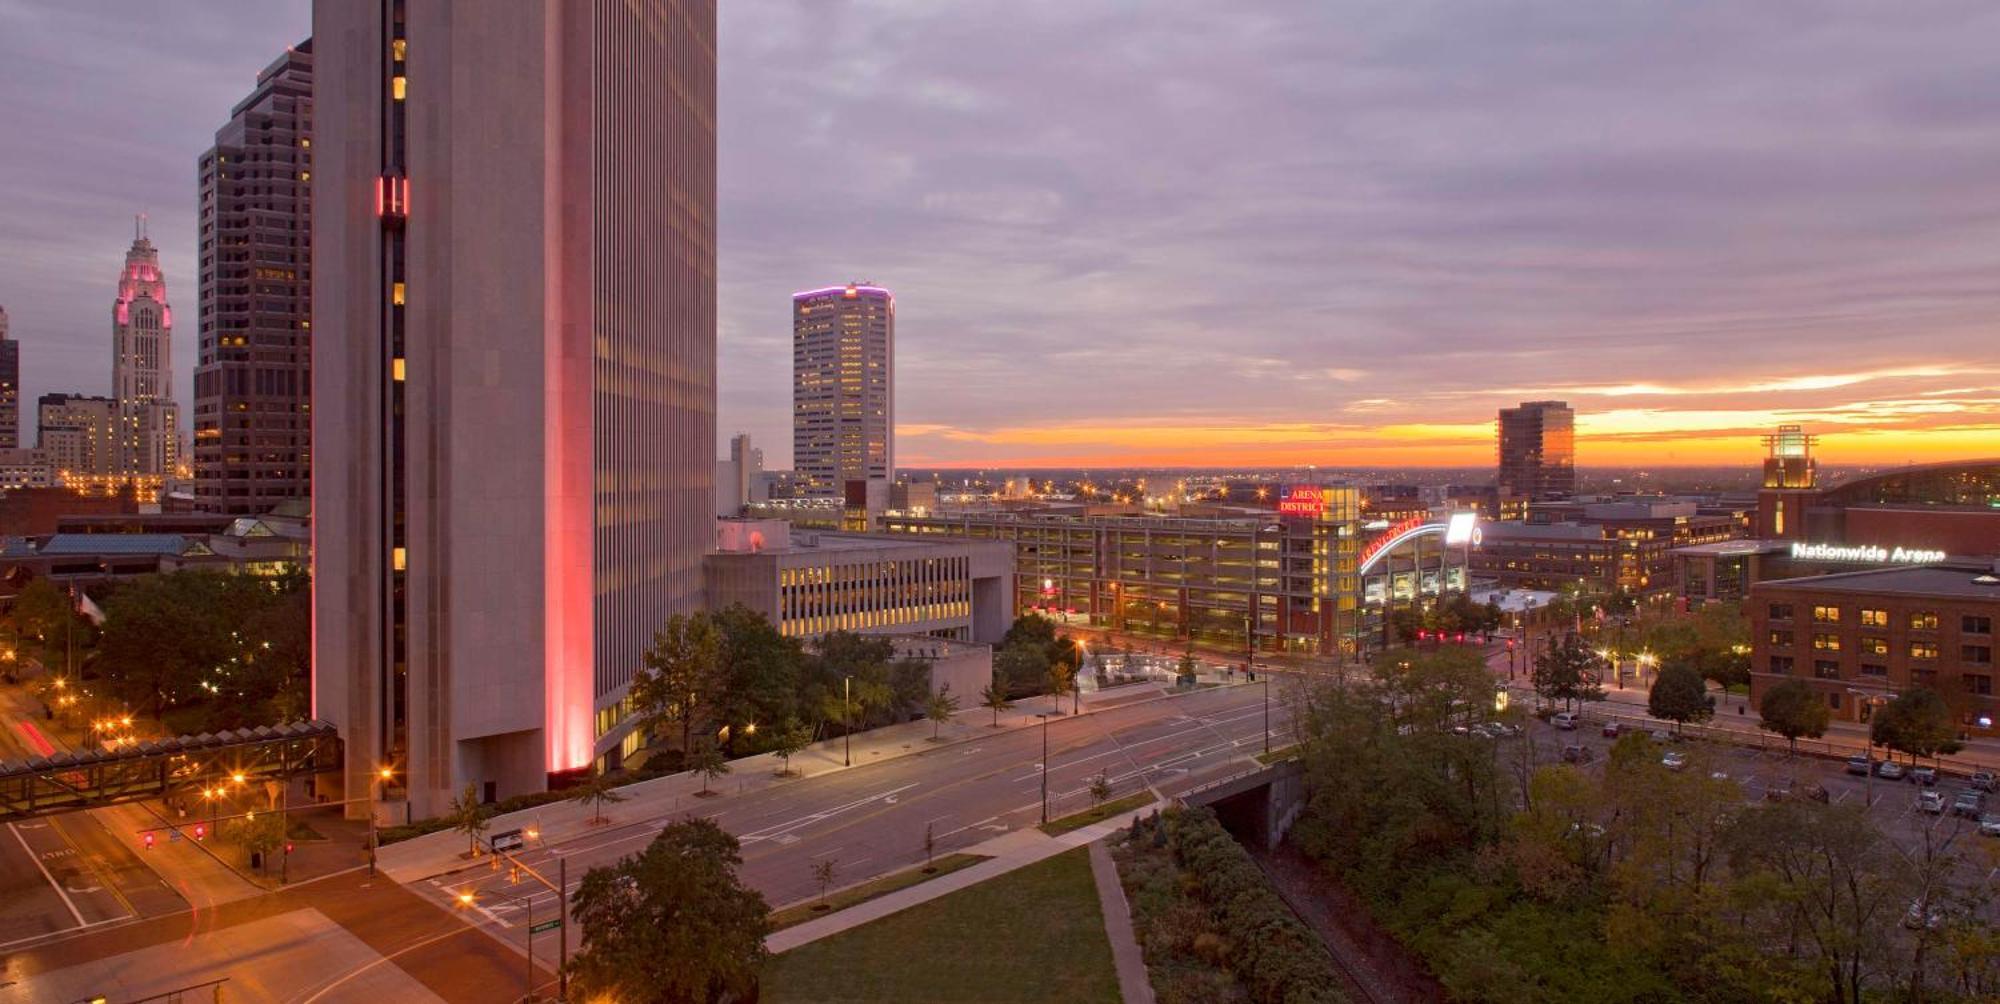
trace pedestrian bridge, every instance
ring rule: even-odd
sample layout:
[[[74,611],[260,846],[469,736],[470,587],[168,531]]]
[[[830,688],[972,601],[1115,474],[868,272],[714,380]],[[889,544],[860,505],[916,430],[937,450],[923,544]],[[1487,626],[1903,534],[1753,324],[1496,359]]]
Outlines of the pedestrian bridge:
[[[65,751],[21,761],[0,762],[0,822],[163,796],[220,782],[285,778],[301,773],[339,769],[340,741],[333,723],[316,720],[140,742],[114,751]]]

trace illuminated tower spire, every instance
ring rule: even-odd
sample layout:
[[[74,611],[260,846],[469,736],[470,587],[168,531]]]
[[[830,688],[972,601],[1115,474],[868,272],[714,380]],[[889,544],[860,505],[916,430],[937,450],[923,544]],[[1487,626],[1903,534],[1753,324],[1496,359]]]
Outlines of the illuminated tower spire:
[[[142,213],[135,217],[135,239],[127,253],[114,304],[113,387],[120,411],[120,475],[152,479],[173,475],[179,460],[177,408],[172,399],[171,329],[172,318],[158,252],[146,234],[146,217]]]

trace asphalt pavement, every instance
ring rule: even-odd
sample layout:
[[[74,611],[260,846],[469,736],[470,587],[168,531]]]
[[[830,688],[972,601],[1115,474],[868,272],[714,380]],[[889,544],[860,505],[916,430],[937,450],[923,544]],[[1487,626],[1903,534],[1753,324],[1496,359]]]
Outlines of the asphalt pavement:
[[[572,889],[588,870],[641,850],[665,823],[690,815],[713,819],[743,841],[743,879],[777,907],[816,896],[815,862],[833,860],[839,887],[922,863],[926,828],[941,855],[1041,821],[1043,728],[1006,729],[877,763],[692,802],[674,816],[627,820],[548,846],[530,846],[516,858],[553,882],[564,859]],[[1051,718],[1047,726],[1049,814],[1053,818],[1090,807],[1089,784],[1100,772],[1113,784],[1114,798],[1148,788],[1168,798],[1214,774],[1253,768],[1264,743],[1264,687],[1238,686],[1217,688],[1070,717]],[[490,858],[408,886],[443,907],[471,911],[493,934],[524,944],[531,904],[537,926],[556,914],[556,894]],[[1273,688],[1270,713],[1275,747],[1287,721],[1280,692]],[[556,945],[553,931],[536,936],[536,956],[545,957]],[[459,896],[470,892],[472,906],[462,907]]]

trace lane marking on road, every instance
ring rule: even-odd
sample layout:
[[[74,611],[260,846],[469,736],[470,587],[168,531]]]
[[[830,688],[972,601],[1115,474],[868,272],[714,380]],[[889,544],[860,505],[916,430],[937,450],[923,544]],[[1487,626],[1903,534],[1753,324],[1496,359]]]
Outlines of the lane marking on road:
[[[70,896],[54,878],[40,858],[29,845],[14,824],[9,824],[9,828],[49,883],[57,892],[79,927],[85,926],[86,922]]]
[[[739,842],[745,845],[770,839],[853,810],[878,801],[889,801],[893,804],[892,797],[919,786],[917,781],[884,792],[880,792],[825,810],[790,820],[739,836]]]

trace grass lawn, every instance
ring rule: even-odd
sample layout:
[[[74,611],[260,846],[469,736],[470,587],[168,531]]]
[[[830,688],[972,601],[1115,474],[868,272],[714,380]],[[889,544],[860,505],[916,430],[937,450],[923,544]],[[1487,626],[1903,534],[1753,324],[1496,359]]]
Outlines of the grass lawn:
[[[1046,835],[1057,836],[1093,824],[1152,803],[1156,798],[1151,791],[1144,791],[1107,802],[1084,811],[1055,819],[1039,827]]]
[[[1300,751],[1298,746],[1294,744],[1274,749],[1268,753],[1261,753],[1256,756],[1257,761],[1267,766],[1275,764],[1279,762],[1293,760],[1298,758]]]
[[[909,887],[989,859],[982,855],[959,853],[936,858],[929,874],[921,865],[829,894],[826,901],[826,909],[816,909],[817,901],[797,905],[773,912],[771,918],[774,930],[781,929]]]
[[[934,1004],[946,1001],[965,1004],[1116,1004],[1121,999],[1086,849],[1077,849],[774,957],[764,970],[761,1000],[768,1004]]]

